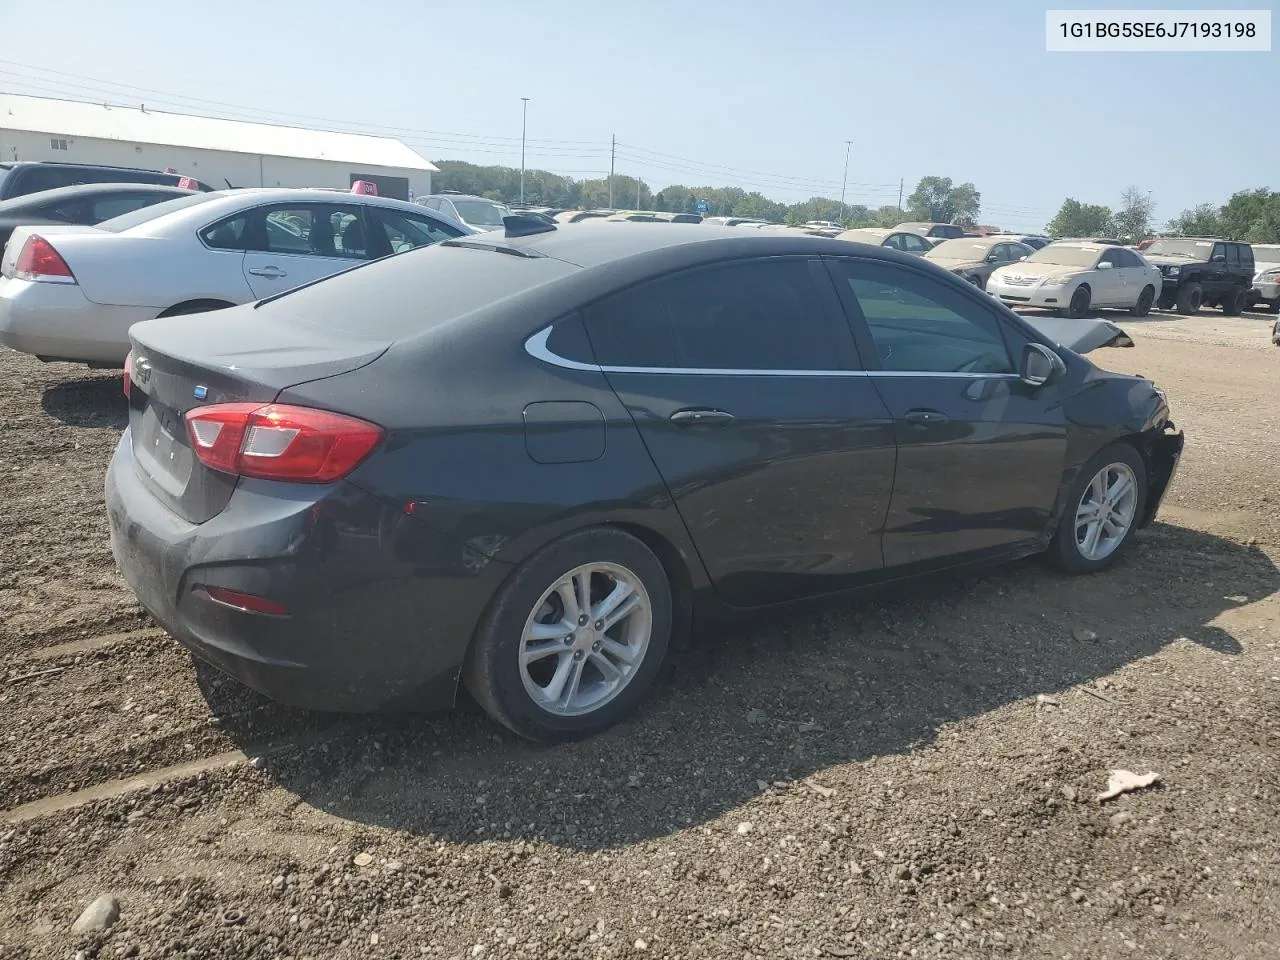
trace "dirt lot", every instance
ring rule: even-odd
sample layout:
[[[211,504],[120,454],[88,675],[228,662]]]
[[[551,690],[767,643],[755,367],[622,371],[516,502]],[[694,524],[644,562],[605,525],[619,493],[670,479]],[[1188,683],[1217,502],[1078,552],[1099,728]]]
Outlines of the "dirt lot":
[[[111,565],[102,501],[102,472],[124,421],[119,377],[0,354],[0,958],[267,957],[1115,957],[1251,958],[1280,956],[1280,511],[1280,357],[1260,316],[1229,320],[1217,316],[1121,320],[1139,345],[1104,355],[1112,367],[1153,376],[1166,388],[1189,445],[1162,517],[1114,572],[1068,581],[1027,562],[980,576],[936,581],[710,638],[681,663],[635,720],[587,743],[547,750],[514,740],[466,705],[449,718],[329,718],[278,708],[195,664],[139,611]],[[1161,774],[1159,786],[1103,804],[1093,801],[1113,768]],[[72,933],[82,909],[103,893],[117,897],[120,919],[105,933]]]

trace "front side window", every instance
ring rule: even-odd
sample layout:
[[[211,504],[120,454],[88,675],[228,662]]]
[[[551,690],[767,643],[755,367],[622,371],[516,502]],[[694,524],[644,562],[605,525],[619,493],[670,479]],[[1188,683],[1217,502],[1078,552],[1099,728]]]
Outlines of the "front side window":
[[[889,264],[844,260],[838,267],[865,321],[883,370],[928,373],[980,373],[999,374],[1015,372],[997,318],[988,310],[970,300],[968,296],[932,278]]]
[[[839,318],[820,294],[807,260],[778,260],[743,261],[725,266],[698,269],[639,285],[605,300],[587,312],[587,328],[598,363],[605,366],[686,369],[823,371],[839,368]]]
[[[1211,259],[1215,259],[1222,256],[1225,260],[1225,250],[1223,244],[1217,243],[1219,244],[1214,244],[1212,248]]]

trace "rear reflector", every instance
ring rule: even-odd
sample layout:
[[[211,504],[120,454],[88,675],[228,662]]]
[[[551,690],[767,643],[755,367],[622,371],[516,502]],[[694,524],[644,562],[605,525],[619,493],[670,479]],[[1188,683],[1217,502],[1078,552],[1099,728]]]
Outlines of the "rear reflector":
[[[123,388],[123,392],[127,399],[130,397],[131,390],[132,370],[132,350],[126,357],[124,367]]]
[[[384,436],[382,428],[362,420],[317,409],[277,404],[231,403],[194,408],[185,417],[195,455],[209,468],[227,474],[293,482],[328,483],[344,477],[372,452]]]
[[[14,270],[18,278],[30,281],[76,283],[74,276],[63,258],[46,239],[38,235],[31,235],[26,241],[17,259]]]
[[[273,600],[259,596],[216,586],[203,585],[199,589],[203,590],[211,599],[221,604],[246,612],[279,616],[288,615],[287,608]]]

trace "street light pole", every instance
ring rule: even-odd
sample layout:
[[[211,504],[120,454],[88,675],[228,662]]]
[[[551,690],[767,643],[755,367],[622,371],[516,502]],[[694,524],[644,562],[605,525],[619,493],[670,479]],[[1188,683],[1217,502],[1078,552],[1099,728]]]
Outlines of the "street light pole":
[[[520,201],[523,205],[525,198],[524,184],[525,176],[525,165],[527,118],[527,105],[530,99],[527,97],[521,97],[522,103],[522,122],[521,155],[520,186]]]
[[[846,140],[846,154],[842,184],[841,205],[841,216],[842,224],[847,217],[845,201],[847,188],[847,178],[849,159],[852,142],[851,140]]]

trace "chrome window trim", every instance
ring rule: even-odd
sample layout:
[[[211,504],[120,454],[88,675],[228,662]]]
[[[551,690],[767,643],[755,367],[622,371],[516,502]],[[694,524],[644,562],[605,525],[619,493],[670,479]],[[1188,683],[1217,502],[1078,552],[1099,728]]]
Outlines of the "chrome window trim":
[[[580,362],[562,357],[550,350],[547,345],[554,323],[538,331],[525,341],[525,350],[533,358],[551,365],[571,370],[620,374],[789,377],[917,377],[963,379],[991,379],[1014,380],[1020,379],[1017,373],[933,372],[925,371],[821,370],[686,368],[610,366]]]

